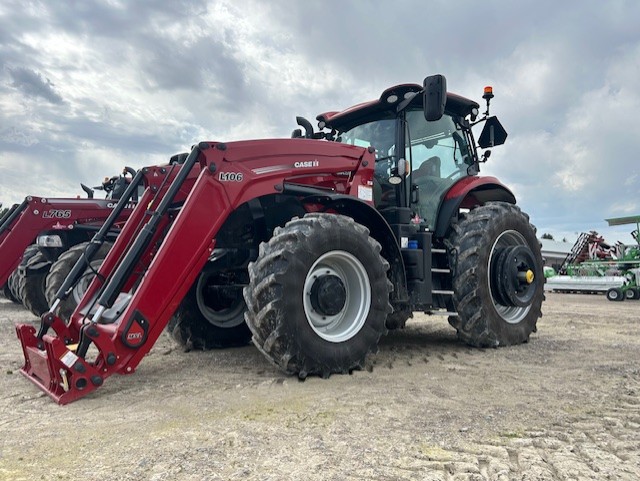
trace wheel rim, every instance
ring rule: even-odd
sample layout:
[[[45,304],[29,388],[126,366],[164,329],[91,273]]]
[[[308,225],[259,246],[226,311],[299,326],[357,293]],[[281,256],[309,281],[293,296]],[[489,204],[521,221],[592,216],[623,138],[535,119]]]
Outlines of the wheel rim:
[[[245,304],[242,295],[242,289],[225,285],[220,280],[219,274],[215,273],[202,273],[198,280],[196,288],[196,302],[199,309],[202,314],[209,323],[217,327],[224,328],[230,328],[238,326],[244,322],[244,316]]]
[[[97,272],[101,265],[104,259],[95,259],[90,264],[91,268],[86,269],[85,272],[74,287],[72,291],[72,295],[76,306],[78,305],[82,299],[85,293],[88,289],[95,276],[95,272]]]
[[[500,274],[505,275],[505,269],[501,264],[505,262],[507,258],[511,259],[515,253],[520,253],[527,262],[533,262],[533,255],[527,255],[521,247],[528,249],[528,245],[523,235],[517,231],[509,230],[500,234],[492,246],[488,261],[488,284],[490,288],[492,302],[495,309],[502,319],[511,324],[517,324],[523,320],[531,308],[529,302],[525,306],[525,301],[530,301],[536,288],[537,279],[529,273],[533,273],[531,265],[522,277],[523,281],[529,285],[524,288],[525,294],[507,293],[504,281],[498,281]]]
[[[628,299],[634,299],[634,293],[632,289],[628,289],[625,293],[625,297]]]
[[[371,303],[371,288],[367,271],[361,262],[353,255],[344,251],[329,251],[316,260],[308,272],[304,282],[303,303],[305,314],[311,328],[324,340],[335,343],[343,342],[352,338],[361,330],[367,319]],[[331,300],[330,295],[335,295],[337,299]]]

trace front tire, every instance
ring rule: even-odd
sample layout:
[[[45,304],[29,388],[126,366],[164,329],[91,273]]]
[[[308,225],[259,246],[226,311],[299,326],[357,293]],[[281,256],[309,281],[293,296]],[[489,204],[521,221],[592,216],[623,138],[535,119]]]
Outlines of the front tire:
[[[19,301],[14,296],[12,292],[11,291],[8,280],[7,281],[3,287],[2,285],[2,290],[5,298],[11,301],[11,302],[18,303]]]
[[[167,330],[173,339],[187,350],[223,348],[244,346],[250,343],[251,333],[244,319],[246,305],[242,295],[242,288],[236,286],[239,282],[232,272],[226,272],[222,270],[209,270],[205,268],[194,283],[168,323]]]
[[[541,306],[544,298],[543,289],[544,280],[542,258],[534,227],[529,223],[529,218],[517,206],[502,202],[492,202],[462,214],[453,225],[448,241],[453,282],[453,304],[458,316],[449,317],[450,324],[456,328],[459,338],[470,345],[478,347],[493,347],[518,344],[528,341],[530,334],[536,331],[536,324],[541,315]]]
[[[46,278],[45,285],[45,296],[49,307],[54,303],[58,291],[75,265],[83,256],[90,242],[84,242],[74,246],[62,253],[52,265]],[[67,322],[86,291],[91,283],[104,259],[113,245],[106,241],[98,250],[91,261],[87,266],[81,277],[68,296],[59,303],[56,315]]]
[[[388,299],[392,286],[387,278],[388,262],[380,255],[381,245],[369,236],[369,230],[348,217],[334,214],[308,214],[301,218],[295,218],[281,228],[277,228],[269,242],[261,244],[258,259],[249,265],[250,284],[243,292],[248,306],[246,320],[253,334],[253,342],[270,360],[286,373],[296,374],[301,378],[314,374],[326,377],[333,373],[346,373],[363,367],[368,353],[376,350],[380,337],[386,333],[385,320],[392,309]]]
[[[18,304],[23,304],[23,297],[22,293],[24,286],[24,273],[21,268],[25,266],[32,257],[39,253],[38,245],[32,244],[26,248],[23,254],[22,259],[18,266],[11,274],[8,281],[9,287],[14,299],[16,299]]]
[[[21,293],[24,306],[36,316],[39,317],[48,310],[49,305],[45,296],[45,282],[50,266],[45,256],[40,252],[38,252],[28,260],[26,266],[27,270],[36,264],[45,262],[48,264],[47,268],[41,271],[27,275],[21,277],[20,293]]]

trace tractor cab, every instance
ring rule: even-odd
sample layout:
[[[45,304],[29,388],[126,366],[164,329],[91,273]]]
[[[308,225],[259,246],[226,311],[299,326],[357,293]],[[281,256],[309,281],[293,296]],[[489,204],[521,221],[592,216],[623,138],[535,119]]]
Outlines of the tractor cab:
[[[373,188],[374,204],[380,210],[401,207],[410,208],[415,222],[431,230],[435,230],[438,210],[446,194],[455,183],[463,178],[478,175],[480,162],[471,128],[478,115],[479,103],[447,92],[444,79],[441,75],[425,78],[425,87],[415,84],[403,84],[385,90],[378,100],[360,104],[341,112],[328,112],[318,116],[319,127],[332,129],[325,137],[345,144],[376,148],[376,163]],[[490,137],[497,146],[496,136],[481,134]],[[491,125],[498,120],[492,117]],[[488,110],[483,120],[487,119]]]

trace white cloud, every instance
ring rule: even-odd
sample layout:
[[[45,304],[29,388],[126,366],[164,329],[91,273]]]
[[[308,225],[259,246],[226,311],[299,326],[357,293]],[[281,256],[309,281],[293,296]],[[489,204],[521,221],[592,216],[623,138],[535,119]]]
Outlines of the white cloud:
[[[171,2],[92,1],[67,3],[9,2],[0,7],[0,165],[12,168],[0,176],[0,202],[15,202],[35,188],[47,196],[77,191],[78,182],[93,183],[120,170],[124,164],[138,166],[160,162],[200,140],[229,140],[290,135],[297,114],[313,120],[319,112],[344,108],[375,97],[393,83],[419,82],[426,74],[445,73],[451,90],[479,99],[484,85],[494,85],[496,95],[490,110],[500,118],[510,135],[505,146],[496,149],[482,172],[495,175],[512,188],[536,224],[567,233],[596,228],[608,217],[637,209],[638,180],[635,141],[640,135],[635,117],[640,108],[640,32],[637,28],[640,3],[582,1],[578,16],[573,5],[544,0],[524,3],[495,0],[461,7],[450,2],[402,2],[402,8],[390,8],[388,2],[376,1],[365,3],[253,2],[186,0]],[[45,180],[35,185],[22,179],[36,172]]]

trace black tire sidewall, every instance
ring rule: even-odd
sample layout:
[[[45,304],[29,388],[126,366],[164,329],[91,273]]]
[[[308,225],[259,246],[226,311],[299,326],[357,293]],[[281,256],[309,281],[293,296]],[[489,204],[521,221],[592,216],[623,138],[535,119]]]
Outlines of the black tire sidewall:
[[[169,321],[166,328],[171,337],[180,345],[189,350],[197,350],[245,346],[251,341],[251,333],[245,321],[233,327],[223,327],[212,324],[200,310],[197,300],[197,290],[199,279],[204,274],[200,274],[196,279]]]
[[[45,296],[49,305],[53,304],[57,292],[64,282],[66,278],[85,251],[90,242],[83,242],[74,246],[62,253],[52,265],[47,276],[45,283]],[[75,310],[77,303],[72,292],[66,298],[61,300],[58,306],[57,312],[59,317],[65,321],[69,319]],[[91,262],[103,260],[113,245],[109,242],[105,242],[95,254]],[[88,268],[81,275],[93,275]]]
[[[310,236],[305,246],[300,246],[291,254],[299,259],[286,274],[283,283],[286,294],[283,300],[283,307],[289,321],[281,326],[284,335],[292,340],[296,350],[304,353],[316,362],[326,362],[326,359],[334,359],[337,365],[348,363],[349,359],[364,357],[372,344],[376,343],[384,329],[384,317],[375,314],[385,311],[389,299],[381,298],[381,293],[374,292],[373,281],[377,277],[386,275],[383,270],[374,268],[380,263],[378,257],[360,237],[355,235],[338,235],[330,229],[322,230],[322,235]],[[306,315],[303,303],[304,289],[304,280],[316,260],[321,256],[332,251],[344,251],[356,257],[366,270],[369,282],[372,287],[370,308],[362,328],[351,338],[344,342],[336,343],[323,339],[312,327]]]
[[[385,319],[392,310],[388,297],[392,287],[387,277],[388,263],[380,254],[381,247],[369,234],[369,230],[349,217],[336,214],[315,213],[292,219],[284,227],[275,229],[272,239],[260,246],[260,253],[256,261],[249,265],[250,282],[243,295],[249,307],[246,318],[253,335],[254,344],[276,365],[286,372],[303,378],[310,374],[316,374],[327,377],[333,373],[346,373],[364,367],[366,354],[377,351],[377,344],[381,335],[386,334]],[[322,337],[312,327],[305,313],[303,295],[305,280],[315,262],[324,254],[341,250],[358,260],[367,276],[371,287],[371,305],[360,329],[348,338],[335,343]]]
[[[537,321],[541,314],[540,309],[544,296],[543,289],[544,285],[543,264],[539,244],[534,231],[527,218],[519,209],[512,205],[497,202],[488,204],[492,209],[501,208],[501,215],[492,215],[486,220],[480,240],[477,236],[460,236],[460,252],[477,249],[477,259],[474,265],[457,265],[458,274],[454,273],[454,285],[456,291],[465,291],[465,298],[474,287],[476,291],[471,302],[465,303],[463,310],[468,321],[477,316],[476,312],[481,312],[481,319],[471,326],[471,322],[459,332],[468,343],[483,347],[519,344],[528,340],[530,333],[534,331]],[[495,306],[490,284],[489,273],[491,253],[499,237],[509,231],[515,231],[522,237],[534,256],[536,265],[534,272],[537,285],[527,313],[518,323],[512,323],[505,320]],[[465,270],[474,269],[477,285],[467,286],[456,278],[464,278]],[[459,314],[458,304],[461,300],[456,296],[453,301]],[[474,215],[472,210],[470,216]]]
[[[45,294],[45,283],[49,268],[44,271],[24,276],[24,286],[22,291],[23,297],[23,305],[38,317],[48,310],[49,306]],[[34,256],[30,258],[26,265],[28,269],[30,264],[46,261],[46,257],[42,253],[38,252]]]

